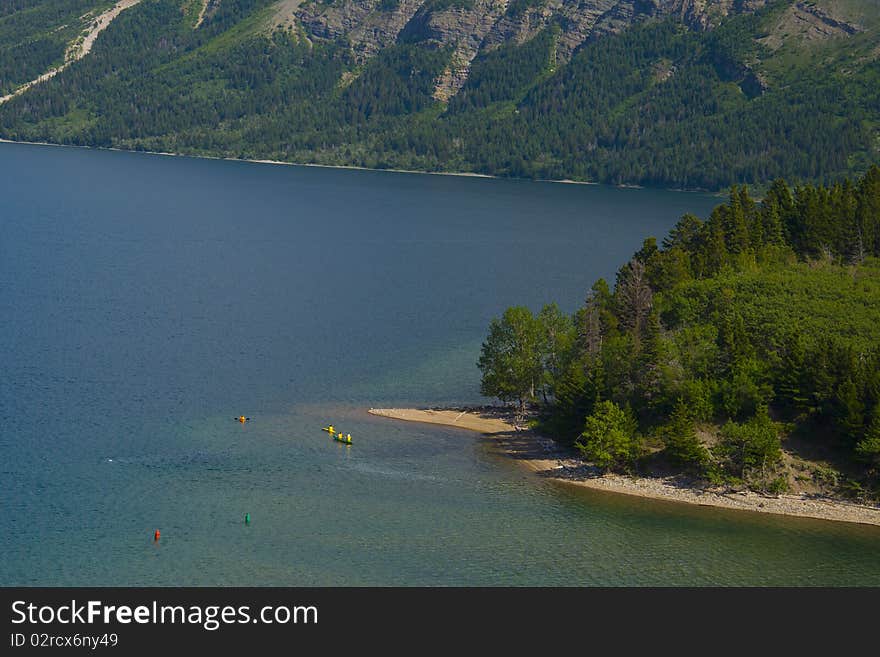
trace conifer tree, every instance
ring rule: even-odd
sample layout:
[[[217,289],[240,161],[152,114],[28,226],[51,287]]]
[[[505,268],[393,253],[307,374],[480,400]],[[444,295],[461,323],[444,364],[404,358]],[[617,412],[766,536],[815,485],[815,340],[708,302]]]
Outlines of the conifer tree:
[[[861,231],[861,235],[866,253],[880,258],[880,166],[872,166],[859,183],[857,191],[856,222]]]
[[[763,204],[772,203],[777,209],[783,229],[783,235],[787,243],[792,243],[794,225],[797,221],[794,198],[791,191],[784,179],[777,179],[773,183],[765,195]]]
[[[742,202],[742,195],[739,188],[735,186],[730,189],[728,206],[722,210],[722,220],[724,227],[726,247],[731,254],[738,254],[748,251],[750,246],[749,227],[746,212]]]
[[[870,463],[873,468],[880,468],[880,404],[876,404],[872,413],[870,423],[864,437],[860,440],[856,447],[856,451],[858,455]]]
[[[709,453],[697,436],[691,411],[683,399],[679,398],[670,417],[669,422],[662,432],[666,453],[676,462],[683,466],[693,468],[701,468],[709,462]]]
[[[764,243],[764,233],[763,226],[757,205],[750,195],[747,186],[743,185],[739,189],[738,193],[739,197],[739,204],[742,209],[749,238],[749,245],[752,250],[758,250]]]
[[[596,356],[601,349],[603,341],[603,333],[601,317],[601,304],[596,293],[592,289],[588,294],[583,308],[576,313],[577,345],[577,350],[580,355]]]
[[[775,246],[781,246],[785,243],[783,226],[780,211],[779,203],[776,196],[766,198],[761,208],[760,219],[762,226],[762,233],[764,244]]]
[[[728,254],[724,234],[724,230],[720,220],[713,221],[711,219],[708,228],[708,238],[703,256],[704,268],[701,276],[708,276],[716,274],[720,272],[727,262]]]
[[[836,403],[838,410],[837,423],[845,437],[855,443],[862,436],[865,426],[865,408],[853,379],[849,378],[838,387],[836,398]]]
[[[667,237],[663,239],[662,244],[664,249],[670,249],[675,247],[679,247],[686,251],[693,251],[697,249],[703,233],[704,224],[702,220],[692,214],[688,213],[681,217],[677,223],[670,231]]]
[[[619,272],[615,290],[618,312],[621,322],[621,327],[632,335],[637,349],[639,348],[646,321],[653,305],[653,295],[647,280],[644,263],[635,258]]]
[[[630,413],[611,401],[601,401],[596,407],[594,411],[586,420],[584,430],[576,444],[584,456],[602,469],[631,470],[634,462],[640,455],[641,445],[636,434],[636,424]]]
[[[807,356],[805,341],[800,331],[795,331],[786,338],[780,360],[775,388],[778,400],[792,409],[796,410],[805,411],[809,409],[810,395],[809,386],[805,372]]]
[[[762,488],[766,487],[768,473],[781,459],[781,444],[777,427],[770,418],[766,407],[759,407],[755,416],[743,424],[728,422],[722,430],[721,448],[726,455],[733,470],[742,478],[758,475]]]
[[[615,303],[614,296],[604,278],[600,278],[595,282],[591,288],[591,297],[594,301],[599,311],[600,324],[603,337],[611,337],[617,334],[619,326],[619,320],[615,313]]]
[[[662,400],[662,369],[664,358],[664,346],[662,338],[662,329],[658,312],[654,308],[650,313],[645,326],[644,336],[638,357],[634,362],[636,369],[633,375],[633,380],[637,382],[637,388],[638,394],[644,402],[648,409],[654,409]]]

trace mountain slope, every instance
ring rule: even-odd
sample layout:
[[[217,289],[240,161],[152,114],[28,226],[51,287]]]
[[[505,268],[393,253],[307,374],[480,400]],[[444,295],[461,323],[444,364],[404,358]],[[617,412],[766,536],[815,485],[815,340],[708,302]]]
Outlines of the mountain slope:
[[[137,4],[141,0],[120,0],[116,4],[101,12],[96,9],[79,17],[74,16],[71,22],[75,30],[77,25],[81,26],[81,32],[65,47],[62,62],[50,68],[32,80],[20,85],[8,94],[0,98],[0,105],[25,92],[31,87],[42,83],[58,74],[70,65],[88,55],[95,41],[102,31],[107,28],[116,17],[123,11]],[[62,24],[52,32],[66,30],[67,26]],[[39,61],[39,57],[34,57],[30,63],[32,65]],[[7,86],[10,81],[1,86]],[[27,70],[23,66],[20,70]]]
[[[704,0],[144,0],[118,17],[85,59],[0,107],[0,136],[7,138],[305,162],[488,173],[502,175],[717,189],[735,182],[762,182],[775,177],[823,181],[859,173],[880,157],[880,7],[867,0],[822,1]],[[16,0],[33,7],[0,15],[0,49],[5,48],[4,22],[50,3]]]

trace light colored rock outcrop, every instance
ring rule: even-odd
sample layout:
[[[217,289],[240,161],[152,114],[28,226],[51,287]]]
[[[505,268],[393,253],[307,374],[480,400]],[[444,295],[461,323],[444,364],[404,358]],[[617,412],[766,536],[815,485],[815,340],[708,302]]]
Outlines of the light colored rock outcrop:
[[[202,25],[206,18],[210,18],[215,13],[219,7],[221,0],[202,0],[202,4],[193,29],[197,29]]]
[[[20,95],[29,89],[53,77],[64,70],[73,63],[88,55],[101,32],[105,29],[125,10],[138,4],[142,0],[119,0],[114,6],[99,14],[86,14],[81,19],[87,26],[79,37],[69,44],[65,52],[65,61],[60,66],[53,68],[31,81],[21,86],[13,92],[0,98],[0,105]]]
[[[318,2],[304,2],[295,13],[300,22],[310,36],[326,39],[347,38],[353,52],[359,61],[364,61],[397,41],[398,36],[426,0],[403,0],[387,2],[380,0],[342,0],[329,6]]]
[[[810,2],[797,2],[784,12],[771,31],[761,42],[772,50],[780,48],[787,40],[794,39],[810,41],[818,41],[836,38],[845,38],[861,32],[864,28],[854,23],[848,22],[834,15]]]
[[[453,6],[433,11],[430,4],[423,5],[406,27],[402,35],[405,39],[431,44],[435,44],[439,47],[450,46],[455,48],[449,67],[440,77],[435,88],[434,97],[440,100],[447,100],[459,90],[466,80],[471,63],[481,49],[485,38],[508,9],[509,0],[473,0],[471,6]]]
[[[278,28],[285,29],[292,28],[297,25],[296,12],[304,0],[281,0],[272,6],[273,12],[268,27],[270,31]]]
[[[433,97],[444,102],[456,94],[467,79],[471,64],[478,54],[511,42],[524,43],[552,24],[559,26],[556,57],[564,63],[586,41],[621,31],[631,25],[651,17],[673,15],[694,29],[711,29],[721,18],[737,11],[752,11],[764,5],[767,0],[527,0],[519,2],[512,0],[341,0],[328,4],[315,0],[306,0],[292,11],[309,38],[347,40],[358,63],[363,63],[383,49],[398,42],[415,42],[454,50],[449,64],[438,79]]]

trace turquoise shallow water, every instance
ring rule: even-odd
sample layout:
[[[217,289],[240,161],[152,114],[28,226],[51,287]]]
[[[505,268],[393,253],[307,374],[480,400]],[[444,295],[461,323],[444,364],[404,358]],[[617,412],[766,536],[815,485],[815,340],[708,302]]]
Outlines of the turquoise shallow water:
[[[0,143],[0,328],[4,357],[0,388],[0,479],[0,585],[535,585],[880,584],[880,529],[684,506],[580,490],[537,478],[494,453],[489,443],[469,432],[372,418],[364,410],[370,406],[479,402],[476,360],[487,322],[510,305],[555,301],[571,312],[598,275],[610,278],[646,235],[662,236],[685,210],[705,214],[717,199],[694,194],[512,181],[278,166]],[[352,448],[333,443],[319,428],[332,421],[356,436]],[[240,413],[254,418],[244,426],[232,420]]]

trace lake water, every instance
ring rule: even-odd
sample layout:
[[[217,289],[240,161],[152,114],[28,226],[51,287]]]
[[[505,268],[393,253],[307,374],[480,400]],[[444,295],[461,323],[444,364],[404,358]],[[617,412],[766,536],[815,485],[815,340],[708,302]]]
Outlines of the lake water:
[[[0,143],[0,333],[3,361],[0,377],[0,551],[0,585],[880,585],[880,528],[693,507],[581,490],[538,478],[493,451],[491,442],[469,432],[373,418],[364,411],[371,406],[480,403],[476,362],[488,321],[510,305],[555,302],[572,312],[597,276],[610,278],[647,235],[662,236],[686,210],[705,215],[718,199],[696,194],[517,181],[278,166]],[[320,428],[330,421],[354,435],[353,447],[332,443]],[[244,425],[232,419],[242,413],[253,419]]]

